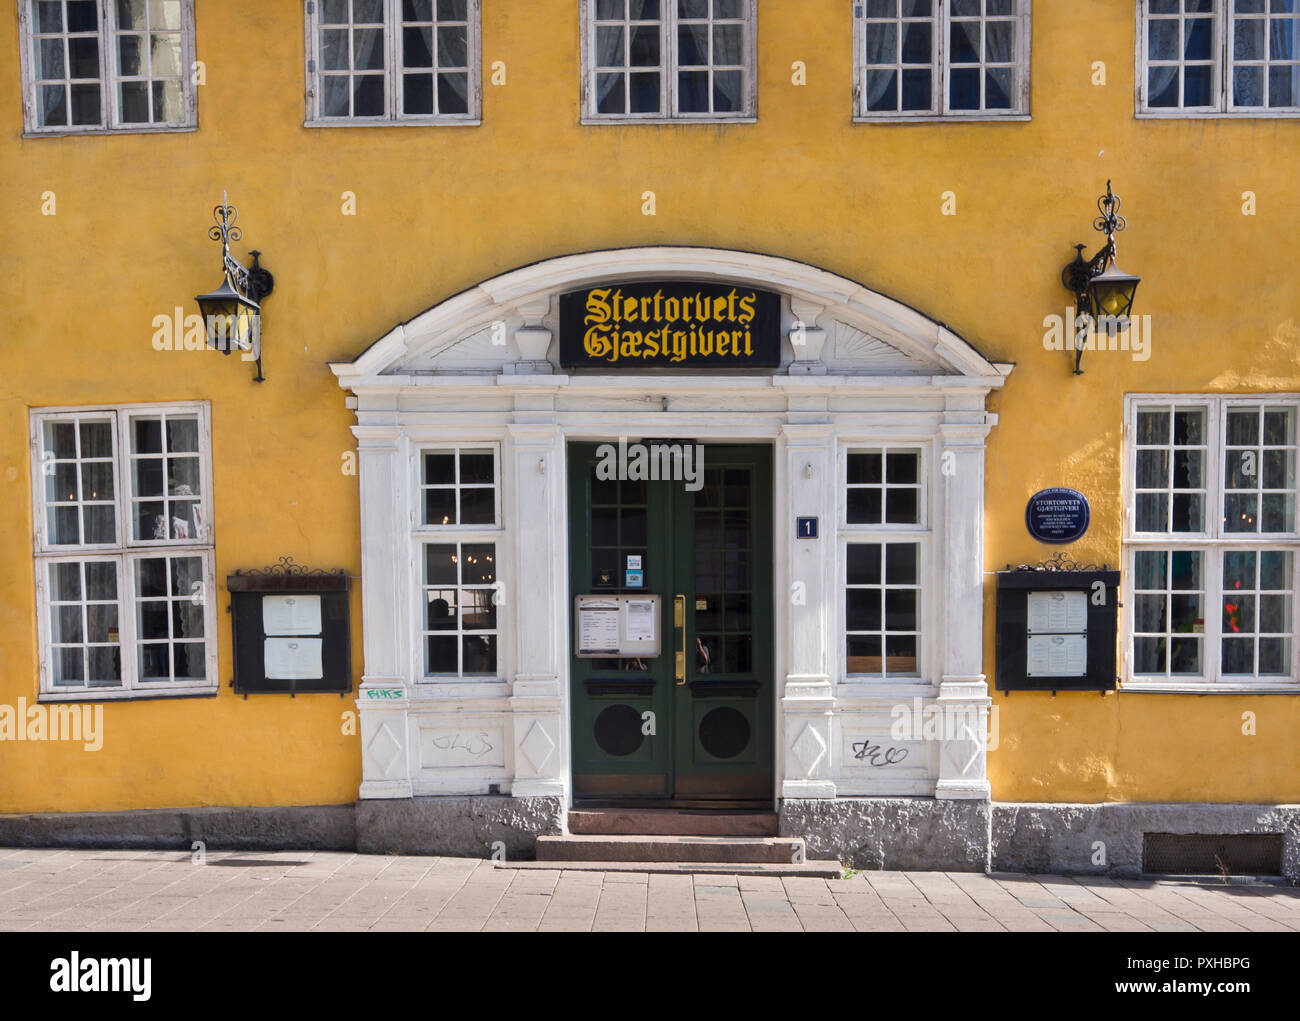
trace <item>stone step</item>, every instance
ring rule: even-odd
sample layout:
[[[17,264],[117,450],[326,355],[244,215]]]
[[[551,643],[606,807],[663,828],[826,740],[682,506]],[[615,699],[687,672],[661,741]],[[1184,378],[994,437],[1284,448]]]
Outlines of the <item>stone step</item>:
[[[568,812],[568,827],[571,834],[602,834],[655,836],[666,835],[689,836],[778,836],[778,817],[775,813],[664,809],[576,809]]]
[[[804,840],[797,837],[743,837],[624,834],[570,834],[559,836],[539,836],[536,840],[536,856],[539,861],[584,861],[740,863],[800,864],[805,855]]]
[[[812,860],[802,864],[762,863],[586,861],[539,861],[497,861],[494,866],[500,869],[658,874],[679,875],[706,875],[710,874],[740,876],[804,877],[831,879],[843,879],[843,866],[837,861]]]

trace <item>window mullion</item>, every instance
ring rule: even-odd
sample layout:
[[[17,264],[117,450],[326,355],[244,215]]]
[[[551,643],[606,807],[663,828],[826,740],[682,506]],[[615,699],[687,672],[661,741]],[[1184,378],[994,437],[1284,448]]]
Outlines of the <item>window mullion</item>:
[[[118,92],[115,75],[112,71],[113,63],[109,51],[116,46],[116,19],[112,0],[100,0],[99,36],[100,40],[99,51],[101,83],[100,128],[110,130],[119,126]],[[69,84],[69,124],[71,121],[71,88]],[[71,66],[69,62],[66,66],[67,73],[71,76]],[[64,27],[67,28],[66,10]]]
[[[677,10],[675,0],[666,0],[661,10],[663,15],[661,30],[666,38],[661,46],[664,69],[663,73],[664,83],[660,89],[665,117],[674,118],[678,113],[678,87],[677,83],[678,53]]]
[[[401,21],[400,0],[385,0],[384,21],[384,29],[386,34],[385,45],[386,110],[385,119],[395,121],[401,119],[401,109],[399,104]],[[433,14],[435,20],[431,35],[431,45],[436,48],[437,43],[436,8]],[[434,83],[435,97],[437,81],[435,69]]]
[[[949,102],[949,78],[948,55],[946,43],[950,30],[950,13],[948,0],[938,0],[939,10],[935,19],[936,37],[934,44],[934,70],[932,74],[933,90],[931,112],[937,111],[938,115],[946,115],[950,113]]]

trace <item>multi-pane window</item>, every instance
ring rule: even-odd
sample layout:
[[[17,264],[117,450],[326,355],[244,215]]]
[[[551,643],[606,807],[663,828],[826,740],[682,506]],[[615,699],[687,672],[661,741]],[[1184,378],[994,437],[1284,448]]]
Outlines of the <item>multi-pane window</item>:
[[[851,674],[890,675],[916,675],[918,671],[920,630],[920,542],[862,542],[850,541],[847,546],[846,599],[846,618],[847,672]]]
[[[927,536],[923,450],[915,446],[880,446],[849,449],[844,456],[844,521],[843,528],[845,667],[847,675],[918,677],[921,668],[923,566]]]
[[[196,101],[193,73],[194,39],[192,0],[20,0],[19,11],[25,90],[25,122],[27,132],[136,131],[195,127]]]
[[[479,0],[309,0],[308,122],[317,124],[414,123],[476,123],[479,116]]]
[[[1300,114],[1300,0],[1139,0],[1138,112],[1173,115],[1202,114]]]
[[[920,520],[920,450],[891,448],[853,452],[847,455],[847,523],[852,524],[917,524]]]
[[[34,412],[32,416],[33,463],[42,696],[57,697],[125,697],[216,690],[210,513],[210,444],[205,405]]]
[[[1028,114],[1030,0],[858,0],[854,4],[856,79],[856,116],[861,119],[918,118],[941,116],[1003,116]]]
[[[1295,398],[1130,398],[1126,428],[1128,440],[1126,561],[1133,597],[1128,619],[1129,682],[1245,684],[1264,682],[1286,683],[1294,679],[1295,593],[1295,551],[1300,542],[1296,518],[1297,421],[1300,405]]]
[[[584,110],[588,118],[602,120],[722,119],[752,117],[755,109],[754,48],[756,12],[754,0],[584,0],[583,47],[585,55]]]
[[[424,618],[422,632],[425,653],[424,672],[426,676],[495,676],[497,672],[496,547],[494,543],[446,543],[428,542],[423,545],[423,568]]]
[[[499,487],[499,446],[494,444],[428,446],[418,450],[416,550],[419,563],[418,613],[420,644],[417,679],[496,677],[499,671],[497,606],[501,600],[496,557],[500,538]]]
[[[453,447],[424,451],[421,456],[421,479],[422,521],[424,525],[441,526],[464,525],[493,525],[497,522],[496,449],[492,447]]]

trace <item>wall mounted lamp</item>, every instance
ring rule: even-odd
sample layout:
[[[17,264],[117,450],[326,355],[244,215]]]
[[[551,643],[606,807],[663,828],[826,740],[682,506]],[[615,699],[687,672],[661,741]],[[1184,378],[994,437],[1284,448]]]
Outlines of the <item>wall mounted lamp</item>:
[[[242,239],[242,229],[236,225],[238,210],[228,204],[226,194],[223,190],[223,203],[213,209],[214,224],[207,232],[211,239],[222,243],[223,280],[215,290],[195,297],[205,323],[208,346],[229,355],[235,348],[245,352],[244,359],[256,361],[257,371],[254,382],[262,382],[261,303],[273,290],[274,280],[270,272],[259,265],[260,251],[252,250],[253,266],[245,267],[230,254],[230,242]]]
[[[1083,374],[1080,365],[1088,329],[1100,329],[1103,324],[1126,329],[1140,277],[1123,273],[1117,265],[1114,235],[1126,228],[1126,220],[1118,214],[1121,198],[1114,194],[1108,179],[1106,194],[1098,199],[1099,216],[1094,220],[1094,229],[1107,235],[1106,244],[1089,260],[1084,259],[1085,244],[1076,244],[1076,258],[1063,269],[1061,278],[1064,286],[1074,294],[1076,302],[1075,374]]]

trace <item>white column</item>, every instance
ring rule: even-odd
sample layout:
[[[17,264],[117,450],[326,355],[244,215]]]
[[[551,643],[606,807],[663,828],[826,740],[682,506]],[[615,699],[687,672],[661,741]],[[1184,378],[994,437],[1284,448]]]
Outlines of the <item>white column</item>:
[[[777,621],[787,620],[785,648],[787,669],[778,706],[777,741],[782,751],[782,798],[834,798],[834,750],[832,746],[833,684],[837,673],[832,625],[835,618],[836,469],[835,434],[830,424],[818,423],[783,425],[784,455],[776,471],[773,533],[777,562],[789,565],[781,590],[782,573],[777,570]],[[795,526],[796,517],[817,517],[820,536],[816,539],[798,539]]]
[[[501,608],[512,615],[517,644],[511,700],[514,745],[512,793],[516,796],[567,796],[568,762],[566,678],[567,562],[564,440],[560,428],[552,424],[517,424],[508,427],[510,457],[506,505],[514,555],[510,579],[504,593],[514,606]]]
[[[983,607],[984,449],[992,417],[983,413],[981,398],[979,410],[967,409],[954,414],[951,404],[946,424],[940,427],[939,476],[943,500],[943,525],[937,536],[943,543],[943,670],[938,701],[942,722],[936,798],[945,799],[989,799],[991,794],[986,772],[986,743],[990,700],[983,670]]]
[[[408,554],[406,538],[410,530],[407,503],[407,475],[399,429],[389,426],[357,426],[352,429],[358,440],[362,552],[363,675],[356,703],[360,712],[363,774],[360,798],[396,798],[412,796],[410,753],[407,722],[410,630],[408,619]]]

